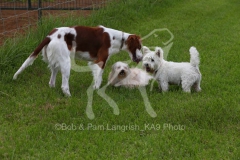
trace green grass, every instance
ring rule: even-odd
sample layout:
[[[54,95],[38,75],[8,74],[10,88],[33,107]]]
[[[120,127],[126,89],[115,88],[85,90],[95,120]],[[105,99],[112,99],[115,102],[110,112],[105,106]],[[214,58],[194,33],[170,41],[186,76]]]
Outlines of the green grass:
[[[111,4],[105,9],[94,12],[88,19],[84,18],[71,16],[67,19],[52,17],[43,20],[42,25],[38,27],[37,31],[32,31],[24,37],[20,35],[18,40],[8,40],[0,50],[0,159],[240,159],[240,82],[239,77],[240,69],[240,19],[239,0],[196,0],[192,1],[182,0],[130,0]],[[200,69],[203,77],[201,85],[202,93],[184,94],[179,87],[172,86],[169,92],[163,94],[158,91],[157,83],[154,83],[154,88],[150,92],[150,86],[147,87],[148,96],[151,104],[157,114],[157,118],[153,118],[146,112],[142,98],[138,89],[131,89],[108,87],[105,92],[117,103],[120,110],[120,115],[113,115],[112,107],[94,91],[93,110],[96,119],[91,120],[86,116],[87,96],[87,90],[93,80],[90,72],[82,73],[71,71],[70,86],[72,97],[68,98],[64,97],[61,90],[61,78],[60,73],[57,78],[56,88],[52,89],[48,87],[50,72],[45,64],[39,57],[33,65],[24,71],[15,82],[11,77],[37,45],[52,28],[62,26],[71,26],[76,24],[91,26],[102,25],[131,33],[135,33],[143,37],[156,28],[167,28],[174,34],[173,45],[168,54],[168,60],[175,61],[189,61],[189,47],[195,45],[200,52],[201,62]],[[169,40],[169,34],[161,31],[158,36],[143,40],[143,44],[147,46],[165,46],[161,43]],[[119,60],[124,61],[129,60],[127,53],[123,52],[114,56],[109,60],[103,76],[103,85],[107,83],[107,77],[112,64]],[[136,125],[137,129],[115,130],[107,130],[106,126],[113,126]],[[163,128],[167,125],[171,125],[176,128]],[[56,128],[58,124],[62,125],[63,129]],[[88,125],[95,125],[96,128],[88,128]],[[105,131],[97,127],[105,126]],[[82,65],[86,65],[86,62],[77,62]],[[131,62],[131,66],[137,65]],[[69,128],[64,128],[66,124]]]

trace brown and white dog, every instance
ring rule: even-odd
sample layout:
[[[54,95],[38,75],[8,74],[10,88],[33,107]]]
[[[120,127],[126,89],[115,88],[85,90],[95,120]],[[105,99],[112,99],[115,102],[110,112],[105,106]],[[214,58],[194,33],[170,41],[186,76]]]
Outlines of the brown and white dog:
[[[117,53],[121,50],[127,51],[129,55],[133,61],[138,63],[142,59],[142,55],[141,48],[142,47],[140,37],[136,35],[127,33],[113,29],[102,26],[93,27],[79,26],[73,27],[62,27],[53,29],[48,35],[38,46],[22,65],[18,71],[14,75],[13,79],[16,79],[19,74],[27,67],[32,64],[37,57],[41,50],[42,52],[44,62],[45,60],[49,65],[50,70],[51,68],[51,77],[49,83],[50,87],[55,87],[56,76],[59,69],[62,75],[62,83],[61,87],[63,92],[66,96],[71,96],[69,88],[69,78],[70,74],[71,64],[70,54],[75,54],[75,57],[89,61],[90,61],[89,66],[92,70],[94,81],[94,88],[97,89],[100,87],[102,80],[102,74],[107,61],[111,55]]]

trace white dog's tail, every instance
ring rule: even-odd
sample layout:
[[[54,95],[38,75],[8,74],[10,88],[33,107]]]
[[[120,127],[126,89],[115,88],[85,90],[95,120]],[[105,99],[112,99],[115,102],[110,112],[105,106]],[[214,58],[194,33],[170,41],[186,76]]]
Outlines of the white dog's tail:
[[[45,45],[50,44],[48,43],[52,40],[48,37],[46,37],[39,45],[34,51],[25,61],[16,73],[14,74],[13,79],[17,79],[17,76],[22,72],[29,66],[33,64],[34,60],[35,60],[42,49]]]
[[[198,67],[200,63],[199,54],[199,53],[196,48],[192,46],[189,50],[190,54],[190,64],[195,67]]]

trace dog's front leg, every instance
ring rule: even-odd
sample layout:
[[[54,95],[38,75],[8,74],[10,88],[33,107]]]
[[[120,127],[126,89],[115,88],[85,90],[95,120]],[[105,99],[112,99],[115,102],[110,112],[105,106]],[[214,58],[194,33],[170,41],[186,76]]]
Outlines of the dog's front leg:
[[[169,87],[168,82],[165,81],[161,83],[161,88],[163,92],[167,92],[168,90],[168,85]]]
[[[169,85],[167,81],[163,80],[158,80],[159,85],[159,89],[164,92],[167,92],[168,90]]]
[[[93,88],[95,89],[99,89],[100,85],[101,85],[102,79],[103,69],[99,66],[101,66],[103,62],[95,63],[96,64],[89,62],[89,64],[88,64],[92,71],[94,82]]]
[[[108,58],[108,48],[106,47],[102,47],[104,48],[99,49],[98,54],[98,59],[93,63],[89,63],[89,67],[91,68],[93,74],[94,82],[93,88],[95,89],[99,89],[102,82],[102,75],[104,70],[105,64]]]

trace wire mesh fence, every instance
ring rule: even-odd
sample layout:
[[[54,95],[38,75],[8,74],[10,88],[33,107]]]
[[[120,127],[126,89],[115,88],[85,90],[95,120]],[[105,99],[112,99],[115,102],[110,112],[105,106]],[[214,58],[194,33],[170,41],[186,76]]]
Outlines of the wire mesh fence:
[[[110,0],[0,0],[0,45],[2,45],[5,39],[9,37],[14,37],[16,33],[20,33],[24,32],[26,33],[28,29],[37,24],[42,17],[50,14],[56,16],[60,16],[70,12],[84,12],[83,16],[90,14],[92,10],[98,9],[104,7]]]
[[[27,10],[25,9],[32,10],[40,9],[43,10],[85,10],[89,10],[99,8],[103,6],[107,0],[1,0],[0,4],[0,8],[3,10],[13,10],[11,9],[20,10]]]

